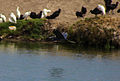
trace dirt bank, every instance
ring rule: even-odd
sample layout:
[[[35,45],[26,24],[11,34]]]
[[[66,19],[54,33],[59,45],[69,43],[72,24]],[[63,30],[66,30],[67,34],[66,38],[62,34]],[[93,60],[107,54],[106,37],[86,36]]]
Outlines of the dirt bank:
[[[102,47],[106,47],[108,48],[112,46],[115,47],[119,47],[120,45],[120,19],[115,17],[115,18],[108,16],[110,17],[106,17],[100,16],[102,17],[95,17],[87,18],[84,20],[80,20],[71,26],[71,28],[69,28],[69,37],[70,35],[69,39],[71,39],[75,41],[79,44],[82,45],[91,46]]]
[[[86,15],[86,19],[88,17],[92,17],[95,15],[91,15],[89,12],[89,10],[90,10],[96,7],[97,4],[103,4],[104,6],[104,0],[0,0],[0,13],[4,13],[8,18],[10,16],[8,15],[12,12],[16,13],[16,7],[19,6],[20,6],[20,10],[22,14],[26,12],[27,11],[33,11],[38,12],[43,9],[46,8],[52,10],[52,12],[53,12],[59,8],[63,9],[62,10],[62,11],[59,17],[53,21],[51,22],[54,24],[55,24],[54,26],[61,24],[61,23],[65,25],[66,26],[70,25],[77,21],[78,20],[75,15],[75,11],[80,10],[81,10],[81,7],[84,6],[88,9],[88,11]],[[114,17],[120,17],[120,14],[117,14],[116,11],[119,7],[120,9],[120,6],[118,6],[118,7],[115,11],[115,15],[111,15]],[[113,4],[114,3],[119,0],[113,0]]]

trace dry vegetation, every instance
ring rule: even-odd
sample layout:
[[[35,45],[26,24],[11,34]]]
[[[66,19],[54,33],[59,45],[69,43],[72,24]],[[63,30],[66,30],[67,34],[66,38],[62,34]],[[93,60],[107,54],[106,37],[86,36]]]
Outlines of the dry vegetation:
[[[71,39],[75,41],[80,44],[90,46],[105,47],[110,48],[112,45],[112,47],[116,46],[114,47],[119,47],[120,45],[120,22],[117,21],[120,21],[120,19],[118,18],[113,18],[112,16],[112,18],[108,16],[106,17],[102,16],[100,17],[87,18],[84,20],[80,20],[71,26],[71,28],[69,28],[69,39]]]

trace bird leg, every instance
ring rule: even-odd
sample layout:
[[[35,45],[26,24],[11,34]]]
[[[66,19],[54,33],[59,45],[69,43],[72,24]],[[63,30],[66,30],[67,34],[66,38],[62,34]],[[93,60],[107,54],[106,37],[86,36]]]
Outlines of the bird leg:
[[[86,14],[83,14],[83,18],[85,15]]]
[[[112,15],[114,15],[113,9],[112,11]]]
[[[96,13],[95,17],[97,18],[98,17]]]

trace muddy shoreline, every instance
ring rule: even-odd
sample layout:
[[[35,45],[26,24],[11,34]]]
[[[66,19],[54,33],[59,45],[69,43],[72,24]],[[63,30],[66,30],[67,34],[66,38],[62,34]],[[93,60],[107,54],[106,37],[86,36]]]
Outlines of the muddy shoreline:
[[[52,31],[53,31],[53,23],[51,23],[51,20],[41,19],[30,19],[26,21],[27,20],[21,20],[17,21],[17,24],[9,23],[11,22],[1,23],[0,25],[1,33],[0,31],[0,36],[4,36],[2,41],[6,40],[9,41],[9,40],[16,41],[24,41],[41,42],[45,42],[62,43],[67,43],[80,45],[87,46],[105,48],[119,48],[120,46],[120,30],[119,28],[120,24],[120,20],[119,18],[115,18],[108,16],[101,16],[97,17],[93,17],[82,19],[80,19],[75,23],[74,24],[67,27],[66,26],[65,28],[63,24],[56,24],[55,28],[59,30],[61,32],[62,29],[64,28],[67,32],[68,34],[67,41],[47,41],[45,40],[51,36],[55,36]],[[15,31],[11,30],[8,29],[9,26],[16,26],[16,30]]]

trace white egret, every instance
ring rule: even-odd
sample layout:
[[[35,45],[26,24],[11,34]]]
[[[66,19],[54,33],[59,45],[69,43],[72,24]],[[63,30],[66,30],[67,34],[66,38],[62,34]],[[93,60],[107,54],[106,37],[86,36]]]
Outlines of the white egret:
[[[3,22],[6,22],[6,16],[2,14],[0,14],[0,18],[2,18]]]
[[[106,14],[106,10],[104,6],[100,4],[98,4],[97,8],[102,11],[102,14],[105,15]]]
[[[23,16],[23,18],[26,18],[26,20],[29,15],[30,17],[31,11],[26,12]]]
[[[10,15],[9,21],[12,23],[17,23],[16,17],[14,13],[12,12]]]
[[[51,12],[51,10],[43,9],[41,18],[47,17],[47,13]]]
[[[17,13],[17,18],[20,19],[21,14],[19,8],[18,6],[16,11]]]
[[[3,21],[2,17],[1,19],[0,17],[0,23],[4,22]]]

